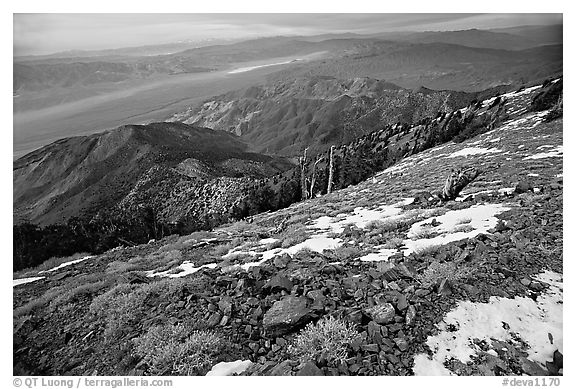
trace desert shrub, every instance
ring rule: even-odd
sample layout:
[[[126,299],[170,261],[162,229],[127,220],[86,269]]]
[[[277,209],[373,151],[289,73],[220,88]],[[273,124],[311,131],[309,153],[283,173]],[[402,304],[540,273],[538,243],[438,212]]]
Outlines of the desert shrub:
[[[349,246],[345,247],[342,247],[337,250],[335,250],[335,254],[338,261],[344,261],[352,259],[359,257],[362,252],[362,250],[357,246]]]
[[[150,305],[154,305],[159,302],[172,301],[187,292],[191,293],[202,290],[204,286],[200,280],[180,279],[165,279],[147,284],[135,285],[121,284],[115,287],[94,299],[89,308],[90,312],[98,319],[102,320],[105,324],[104,336],[106,341],[110,342],[123,336],[133,326],[139,325],[141,321],[150,312]]]
[[[445,262],[433,261],[423,273],[420,277],[420,281],[425,285],[433,285],[445,279],[451,281],[455,281],[470,275],[472,271],[470,267],[457,264],[453,262]]]
[[[217,246],[213,248],[211,254],[217,257],[222,257],[222,256],[227,254],[230,250],[231,249],[236,246],[233,245],[229,243],[225,243]]]
[[[148,367],[148,373],[155,375],[204,375],[211,367],[215,357],[220,351],[223,345],[222,339],[211,331],[191,331],[183,325],[179,324],[173,325],[167,324],[152,327],[143,335],[134,339],[135,353],[143,358]]]
[[[390,237],[386,239],[386,243],[384,244],[383,248],[388,249],[397,249],[401,248],[404,244],[404,242],[402,238],[398,237]]]
[[[432,246],[427,246],[422,248],[416,249],[414,252],[414,256],[417,257],[433,257],[441,250],[442,246],[440,245],[430,245]]]
[[[370,235],[379,234],[383,234],[394,231],[398,228],[398,223],[394,220],[375,220],[370,222],[366,225],[365,229],[368,230]]]
[[[139,266],[133,263],[130,263],[122,261],[114,261],[110,263],[109,263],[106,269],[106,272],[111,273],[125,273],[139,268]]]
[[[113,280],[104,280],[86,284],[80,285],[59,295],[53,299],[50,303],[50,308],[54,309],[59,306],[64,305],[76,301],[84,296],[90,296],[99,292],[103,289],[109,287]]]
[[[310,247],[303,247],[300,249],[295,253],[294,254],[294,258],[300,260],[308,260],[314,257],[318,253],[308,248]]]
[[[451,233],[462,232],[470,232],[475,230],[475,228],[469,225],[463,224],[455,227],[451,232]]]
[[[306,222],[310,219],[309,215],[305,213],[295,213],[288,218],[286,222],[286,225],[291,226],[289,225],[302,224]]]
[[[185,236],[179,239],[184,241],[182,242],[188,242],[186,241],[192,240],[197,241],[203,239],[208,239],[214,237],[214,233],[206,231],[197,231]]]
[[[32,314],[39,309],[45,306],[50,301],[46,298],[40,297],[40,298],[32,300],[23,305],[18,307],[13,310],[13,318],[15,319]]]
[[[282,244],[282,241],[278,240],[267,244],[266,246],[266,250],[272,250],[277,248],[281,248]]]
[[[354,328],[353,324],[331,317],[321,319],[315,324],[310,323],[306,326],[295,339],[293,344],[289,346],[288,351],[291,356],[302,362],[311,361],[315,361],[321,358],[326,360],[328,364],[333,365],[346,359],[351,348],[351,344],[359,339],[360,335]]]
[[[300,224],[296,224],[294,225],[290,225],[282,234],[282,240],[281,247],[286,248],[291,247],[306,240],[309,236],[306,225]]]
[[[429,239],[437,236],[440,234],[431,226],[422,226],[419,230],[415,231],[411,237],[412,240],[427,239]]]
[[[473,218],[467,217],[463,218],[462,218],[458,220],[457,220],[456,224],[459,225],[467,224],[471,223],[472,219]]]

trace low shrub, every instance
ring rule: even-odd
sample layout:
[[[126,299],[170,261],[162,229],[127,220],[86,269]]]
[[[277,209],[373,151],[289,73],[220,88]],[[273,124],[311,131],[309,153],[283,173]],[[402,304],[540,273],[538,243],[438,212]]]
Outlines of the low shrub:
[[[290,355],[301,362],[312,361],[316,361],[320,359],[325,359],[328,364],[333,366],[347,358],[348,354],[351,349],[351,344],[360,338],[359,333],[355,330],[354,325],[331,317],[321,319],[315,324],[310,323],[306,326],[295,339],[293,344],[289,346],[288,351]]]
[[[146,317],[152,306],[164,301],[173,301],[180,298],[182,294],[200,292],[205,286],[201,280],[194,280],[183,278],[159,280],[148,284],[131,285],[122,283],[94,299],[89,308],[90,312],[98,319],[102,320],[105,326],[104,337],[107,342],[112,342],[124,336],[130,327],[139,325],[142,319]]]
[[[291,225],[282,233],[282,239],[281,248],[288,248],[300,243],[306,240],[310,235],[307,230],[306,226],[302,224],[297,224]]]
[[[433,261],[423,273],[420,277],[420,281],[425,285],[433,285],[445,279],[451,281],[455,281],[467,277],[472,273],[472,269],[470,267],[457,264],[453,262],[445,262]]]
[[[135,353],[143,358],[148,367],[148,372],[152,375],[205,375],[213,365],[214,357],[218,355],[224,343],[222,339],[211,331],[191,331],[183,325],[179,324],[173,325],[167,324],[152,327],[143,335],[134,339]]]

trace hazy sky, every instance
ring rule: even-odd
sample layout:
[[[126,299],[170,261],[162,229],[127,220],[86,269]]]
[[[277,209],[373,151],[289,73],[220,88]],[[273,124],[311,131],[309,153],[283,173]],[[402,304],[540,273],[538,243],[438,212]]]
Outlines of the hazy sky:
[[[264,36],[291,35],[307,35],[344,32],[365,33],[398,30],[453,30],[475,28],[492,28],[522,25],[562,23],[562,14],[410,14],[14,14],[14,55],[45,54],[74,49],[88,50],[125,47],[174,42],[181,40],[199,40],[211,38],[250,38]]]

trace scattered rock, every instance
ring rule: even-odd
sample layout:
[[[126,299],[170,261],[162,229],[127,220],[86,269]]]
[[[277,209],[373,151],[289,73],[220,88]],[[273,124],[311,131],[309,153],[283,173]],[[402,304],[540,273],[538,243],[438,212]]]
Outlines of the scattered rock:
[[[290,292],[293,288],[293,284],[286,276],[277,275],[273,277],[265,284],[264,289],[266,289],[273,293],[275,292],[279,292],[283,290]]]
[[[522,370],[527,374],[531,376],[547,376],[548,372],[541,366],[537,363],[524,357],[520,357],[520,361]]]
[[[408,326],[411,326],[414,322],[416,315],[416,308],[412,305],[410,305],[407,310],[405,317],[405,321]]]
[[[312,312],[307,307],[307,300],[303,297],[288,296],[283,299],[274,303],[274,305],[264,314],[263,323],[267,333],[276,335],[290,332],[294,327],[302,325],[311,320],[310,313]]]
[[[519,194],[528,192],[532,190],[533,188],[533,184],[529,181],[524,180],[519,182],[518,182],[515,187],[514,192],[515,193]]]
[[[368,316],[378,324],[386,324],[394,321],[395,311],[394,307],[389,303],[381,303],[369,308],[364,310],[367,316]]]
[[[309,361],[304,364],[304,365],[299,371],[297,374],[299,376],[323,376],[324,374],[316,365],[316,364],[310,361]]]

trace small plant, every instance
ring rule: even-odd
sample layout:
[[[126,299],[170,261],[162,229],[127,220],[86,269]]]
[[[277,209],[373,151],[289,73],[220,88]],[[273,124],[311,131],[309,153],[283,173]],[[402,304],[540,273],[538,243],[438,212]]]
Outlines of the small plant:
[[[366,225],[365,229],[369,231],[370,235],[377,234],[382,234],[394,231],[398,228],[398,223],[394,220],[373,220]]]
[[[455,281],[470,275],[473,269],[467,266],[460,266],[453,262],[445,262],[433,261],[419,278],[424,285],[433,285],[445,279],[451,281]]]
[[[307,227],[302,224],[296,224],[288,227],[282,234],[282,239],[281,248],[288,248],[293,246],[306,240],[310,235],[307,231]]]
[[[437,236],[440,235],[437,231],[435,231],[433,227],[429,226],[422,226],[421,228],[412,234],[411,238],[412,240],[429,239]]]
[[[134,340],[136,354],[141,356],[148,366],[148,372],[153,375],[204,375],[212,366],[215,356],[221,351],[223,344],[222,339],[211,331],[196,331],[190,332],[188,328],[180,324],[173,325],[169,324],[152,327],[143,335]]]
[[[166,279],[146,284],[137,285],[121,284],[94,298],[89,308],[91,313],[105,324],[104,335],[106,342],[113,342],[123,337],[131,326],[138,325],[149,313],[151,307],[158,301],[170,301],[181,296],[184,292],[191,293],[202,290],[205,286],[201,279],[192,280],[183,278]]]
[[[355,246],[342,247],[335,251],[335,254],[338,261],[345,261],[357,258],[361,255],[362,251],[358,246],[354,245]]]
[[[427,246],[422,248],[416,249],[414,252],[414,256],[419,257],[434,257],[441,249],[442,245],[430,245],[432,246]]]
[[[472,222],[472,218],[468,217],[467,217],[465,218],[464,218],[457,220],[456,224],[459,225],[468,224]]]
[[[359,339],[361,335],[354,329],[354,325],[335,318],[329,317],[320,319],[316,324],[308,324],[296,338],[293,344],[289,346],[288,350],[289,354],[301,362],[311,361],[315,361],[321,358],[325,359],[327,363],[333,365],[346,359],[350,350],[351,344]]]
[[[404,244],[404,240],[398,237],[393,237],[387,239],[385,244],[384,244],[383,248],[390,249],[397,249],[401,248]]]
[[[475,229],[475,228],[469,225],[458,225],[450,232],[454,233],[459,232],[465,232],[463,233],[474,231]]]

